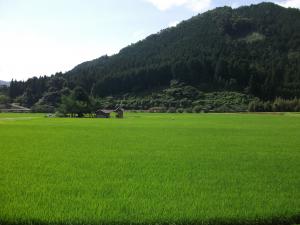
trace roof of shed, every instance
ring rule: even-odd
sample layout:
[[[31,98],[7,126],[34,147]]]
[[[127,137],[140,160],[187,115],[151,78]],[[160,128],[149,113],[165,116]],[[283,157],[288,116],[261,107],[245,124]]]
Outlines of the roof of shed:
[[[100,109],[96,111],[96,113],[99,112],[106,113],[104,114],[109,114],[113,112],[115,110],[113,110]]]

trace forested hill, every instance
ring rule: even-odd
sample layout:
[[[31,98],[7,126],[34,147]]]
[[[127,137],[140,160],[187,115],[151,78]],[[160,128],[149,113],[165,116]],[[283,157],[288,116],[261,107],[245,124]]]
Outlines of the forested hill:
[[[97,59],[80,64],[70,71],[64,74],[57,74],[51,77],[33,78],[24,83],[13,81],[10,88],[10,97],[13,99],[19,96],[25,105],[30,106],[39,101],[47,105],[57,105],[64,94],[68,93],[67,89],[71,90],[79,86],[90,96],[96,97],[134,95],[139,96],[143,93],[152,93],[169,87],[171,81],[175,80],[179,83],[192,86],[203,92],[222,91],[233,91],[253,95],[262,99],[269,100],[279,97],[290,99],[300,96],[300,11],[296,9],[287,9],[272,3],[261,3],[261,4],[242,7],[235,9],[228,7],[218,8],[196,16],[174,27],[163,30],[123,49],[118,54],[111,56],[103,56]]]
[[[220,8],[201,14],[181,23],[177,27],[164,30],[124,49],[118,54],[111,57],[105,56],[95,60],[81,64],[66,74],[67,79],[83,87],[90,93],[101,96],[130,92],[136,92],[154,88],[158,86],[168,85],[171,79],[176,79],[189,84],[198,85],[205,89],[236,89],[243,92],[247,87],[251,93],[262,98],[273,98],[277,96],[291,97],[300,94],[300,11],[296,9],[287,9],[271,3],[262,3],[262,4],[234,9],[227,7]]]

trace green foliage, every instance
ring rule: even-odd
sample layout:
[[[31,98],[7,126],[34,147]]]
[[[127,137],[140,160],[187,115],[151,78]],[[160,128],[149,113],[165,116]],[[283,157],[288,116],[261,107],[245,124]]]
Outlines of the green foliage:
[[[9,103],[10,101],[9,97],[5,95],[0,95],[0,105],[5,105]]]
[[[286,112],[295,112],[299,111],[300,107],[300,99],[287,100],[280,98],[276,98],[274,102],[272,107],[273,111]]]
[[[191,108],[187,108],[183,110],[185,111],[183,112],[188,113],[193,113],[193,109]]]
[[[300,12],[296,10],[283,8],[271,3],[263,3],[246,7],[242,7],[234,10],[227,7],[216,9],[197,16],[180,24],[176,27],[164,30],[122,50],[119,54],[109,57],[104,57],[82,64],[66,74],[69,79],[75,78],[83,81],[83,76],[98,82],[93,87],[93,93],[97,96],[102,96],[126,93],[137,93],[142,90],[154,89],[158,86],[163,86],[171,80],[176,79],[187,84],[200,85],[210,91],[214,90],[241,91],[247,89],[252,94],[263,99],[273,99],[277,96],[282,96],[286,95],[290,98],[300,95],[299,85],[291,88],[285,88],[293,83],[300,81],[299,62],[298,58],[300,36],[299,31]]]
[[[85,91],[82,87],[77,87],[73,90],[73,94],[72,94],[74,99],[77,101],[79,101],[89,103],[89,97]]]
[[[48,85],[48,91],[51,92],[56,92],[60,91],[67,86],[67,82],[62,76],[61,78],[61,74],[56,74],[58,75],[54,76],[49,80]]]
[[[0,95],[4,95],[9,96],[9,87],[5,85],[0,85]]]
[[[15,98],[13,102],[16,103],[21,104],[19,105],[23,105],[25,101],[24,100],[24,96],[19,96]]]
[[[167,112],[167,109],[164,107],[153,107],[149,109],[149,112],[156,113],[163,113]]]
[[[300,114],[269,115],[241,114],[146,114],[126,114],[126,119],[122,120],[115,119],[105,120],[98,119],[46,118],[42,115],[28,114],[0,114],[0,169],[1,173],[0,186],[1,205],[0,209],[0,224],[79,224],[83,225],[110,224],[237,224],[241,225],[258,224],[299,224],[300,190],[299,174]]]
[[[264,112],[264,105],[261,101],[257,100],[256,101],[252,101],[249,105],[249,111],[252,112]]]
[[[32,107],[31,111],[32,109],[32,112],[39,113],[53,113],[55,112],[55,108],[53,106],[45,105],[36,104]]]
[[[252,112],[300,112],[300,99],[295,98],[291,100],[288,100],[280,98],[276,98],[273,102],[267,101],[265,102],[257,100],[250,103],[249,106],[249,111]]]
[[[23,94],[25,90],[25,82],[21,81],[17,81],[13,80],[10,82],[9,93],[9,97],[12,99],[14,99],[19,96],[23,95]]]
[[[43,98],[53,94],[59,96],[54,103],[46,100],[42,104],[56,107],[60,103],[61,95],[60,91],[67,86],[71,90],[80,85],[90,97],[99,98],[128,94],[140,97],[145,91],[154,93],[158,90],[167,87],[171,81],[175,79],[188,85],[197,86],[204,92],[231,91],[245,93],[256,96],[265,101],[273,100],[277,97],[288,99],[300,96],[300,28],[300,11],[296,9],[286,9],[271,3],[262,3],[257,5],[233,9],[226,7],[218,8],[199,15],[181,23],[174,28],[169,28],[148,37],[144,40],[122,49],[119,54],[111,56],[103,56],[97,59],[80,64],[66,74],[58,73],[51,77],[32,78],[25,82],[12,81],[9,91],[10,98],[14,99],[19,96],[23,96],[24,105],[31,106]],[[165,107],[177,107],[171,101],[161,103]],[[135,109],[145,109],[154,105],[146,103]],[[174,87],[175,90],[169,90],[171,95],[175,94],[178,87]],[[131,109],[136,104],[132,102]],[[193,106],[178,106],[181,108]],[[154,107],[161,107],[157,103]]]
[[[265,36],[259,33],[255,32],[254,32],[250,34],[244,39],[244,40],[249,43],[251,43],[259,41],[263,41],[265,40]]]
[[[176,113],[176,108],[174,107],[170,107],[167,111],[167,113]]]
[[[184,108],[179,108],[175,111],[178,113],[183,113],[184,112]]]
[[[200,92],[197,88],[189,86],[182,85],[178,85],[175,87],[173,86],[151,95],[145,95],[141,97],[130,96],[126,95],[119,97],[100,98],[100,102],[110,102],[114,104],[110,107],[106,108],[113,108],[117,105],[122,105],[122,107],[128,110],[146,110],[158,108],[166,108],[168,112],[173,113],[177,111],[184,111],[188,110],[189,112],[193,111],[197,112],[192,108],[199,108],[199,112],[203,111],[220,112],[240,112],[247,111],[249,103],[255,99],[251,96],[235,92],[214,92],[206,93]],[[109,106],[109,104],[104,104],[104,106]],[[151,112],[156,110],[150,110]]]
[[[194,113],[198,113],[202,112],[203,108],[204,107],[198,105],[194,107],[193,110]]]
[[[82,87],[76,87],[70,94],[62,97],[62,99],[61,104],[59,108],[59,112],[66,115],[66,114],[70,114],[73,116],[84,117],[82,116],[86,113],[91,113],[92,110],[91,101],[89,97],[86,93]]]

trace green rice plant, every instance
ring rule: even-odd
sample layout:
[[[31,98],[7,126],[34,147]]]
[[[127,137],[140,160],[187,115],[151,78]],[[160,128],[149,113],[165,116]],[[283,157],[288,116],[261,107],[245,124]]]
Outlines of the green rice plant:
[[[300,117],[295,114],[166,114],[127,113],[124,120],[112,119],[92,119],[46,118],[40,114],[0,114],[0,224],[150,224],[285,224],[300,223]]]

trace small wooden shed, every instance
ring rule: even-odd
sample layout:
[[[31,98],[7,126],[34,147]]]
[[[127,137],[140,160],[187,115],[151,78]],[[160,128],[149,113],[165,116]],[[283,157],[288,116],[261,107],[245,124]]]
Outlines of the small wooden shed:
[[[96,118],[108,118],[112,117],[110,115],[113,111],[114,110],[110,110],[100,109],[95,112],[96,116]]]
[[[100,109],[95,112],[96,116],[96,118],[109,118],[111,117],[111,113],[116,113],[116,118],[124,118],[124,109],[123,109],[119,107],[114,110]]]

